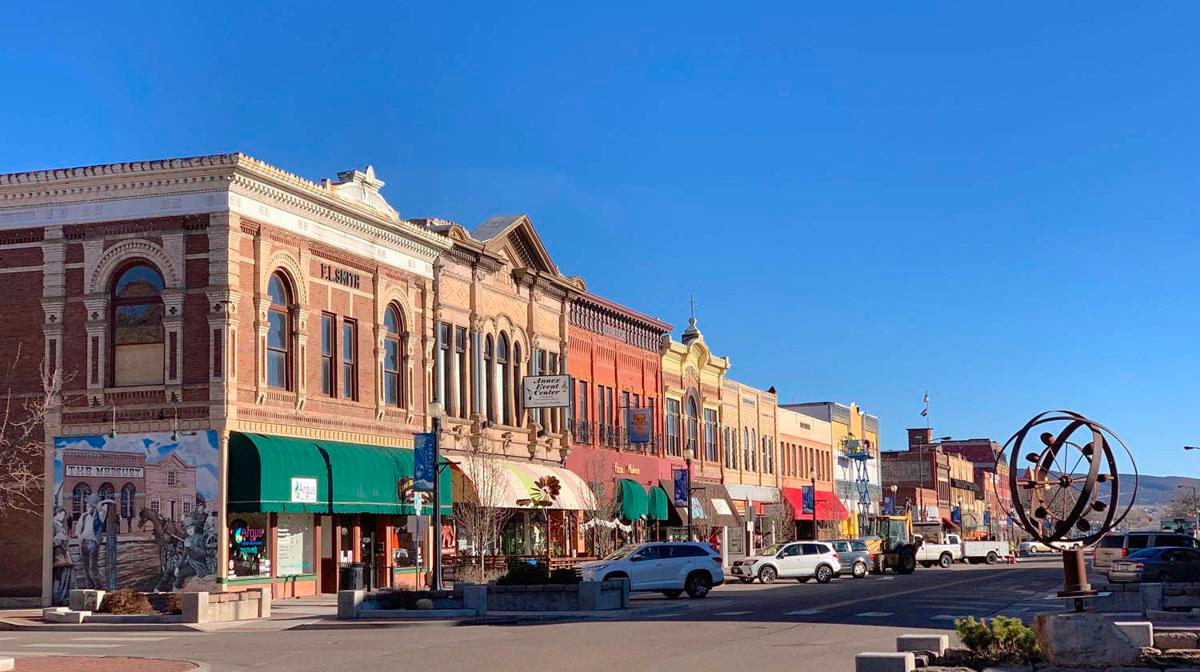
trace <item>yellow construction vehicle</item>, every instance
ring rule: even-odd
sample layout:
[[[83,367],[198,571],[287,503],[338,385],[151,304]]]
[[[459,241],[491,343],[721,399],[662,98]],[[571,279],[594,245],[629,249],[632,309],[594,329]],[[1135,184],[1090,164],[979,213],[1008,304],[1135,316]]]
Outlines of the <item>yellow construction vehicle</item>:
[[[914,539],[912,532],[912,521],[910,513],[906,512],[902,514],[872,516],[871,523],[876,535],[866,539],[873,561],[873,573],[881,573],[889,568],[899,574],[911,574],[915,570],[917,551],[921,543],[921,539]]]

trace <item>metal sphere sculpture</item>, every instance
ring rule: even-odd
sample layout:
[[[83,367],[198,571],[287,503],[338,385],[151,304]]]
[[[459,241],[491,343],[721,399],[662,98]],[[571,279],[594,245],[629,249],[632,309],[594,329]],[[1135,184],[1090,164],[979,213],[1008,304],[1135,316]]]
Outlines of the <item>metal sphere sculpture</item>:
[[[1136,496],[1138,479],[1137,467],[1127,445],[1109,428],[1073,411],[1055,410],[1039,413],[1008,439],[997,458],[997,465],[1007,457],[1009,465],[1008,477],[1013,509],[1009,513],[1036,540],[1055,550],[1064,551],[1094,544],[1121,522],[1129,512]],[[1133,466],[1133,492],[1122,506],[1120,495],[1121,482],[1113,446],[1119,445]],[[1026,441],[1036,430],[1040,430],[1035,439],[1040,445],[1026,452]]]

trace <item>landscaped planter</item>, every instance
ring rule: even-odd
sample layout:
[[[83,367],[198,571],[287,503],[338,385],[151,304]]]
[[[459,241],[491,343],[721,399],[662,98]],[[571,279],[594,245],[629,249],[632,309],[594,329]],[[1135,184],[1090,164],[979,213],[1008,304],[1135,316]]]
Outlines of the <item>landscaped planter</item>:
[[[503,586],[492,584],[457,584],[452,591],[388,591],[370,594],[360,590],[340,591],[338,595],[338,619],[369,618],[453,618],[499,612],[583,612],[615,610],[629,608],[629,585],[627,580],[612,581],[564,584]]]

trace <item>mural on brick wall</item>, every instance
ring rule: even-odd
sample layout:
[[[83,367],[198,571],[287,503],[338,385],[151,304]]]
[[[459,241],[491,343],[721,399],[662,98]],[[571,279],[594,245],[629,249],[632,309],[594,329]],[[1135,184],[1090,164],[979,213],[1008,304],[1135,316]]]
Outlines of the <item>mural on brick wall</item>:
[[[218,491],[218,454],[216,433],[211,431],[65,437],[55,438],[53,545],[53,603],[66,604],[71,588],[130,589],[146,592],[215,589],[216,570]]]

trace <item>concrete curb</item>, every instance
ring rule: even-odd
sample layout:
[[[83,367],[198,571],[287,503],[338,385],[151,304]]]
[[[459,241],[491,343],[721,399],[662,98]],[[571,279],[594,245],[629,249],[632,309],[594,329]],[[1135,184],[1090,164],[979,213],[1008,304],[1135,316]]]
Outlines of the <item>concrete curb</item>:
[[[417,617],[408,618],[398,617],[383,619],[356,619],[350,620],[324,619],[314,622],[299,624],[285,630],[291,631],[353,629],[373,629],[427,625],[456,626],[532,624],[599,621],[631,621],[640,618],[687,612],[691,608],[686,603],[662,607],[588,612],[490,612],[486,615],[451,618]]]
[[[44,623],[33,621],[22,622],[9,619],[0,619],[0,631],[34,631],[51,632],[55,631],[70,632],[160,632],[164,631],[187,632],[205,631],[194,624],[172,623],[115,623],[109,624],[101,623],[65,624]]]

